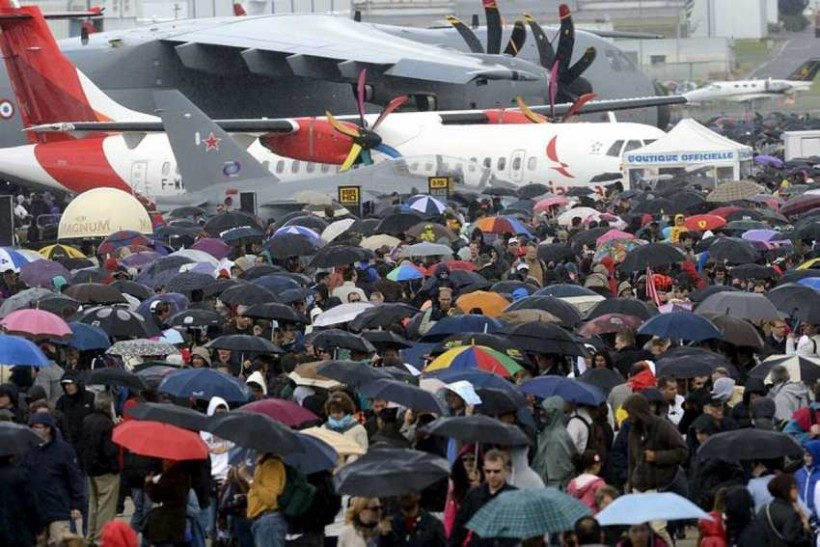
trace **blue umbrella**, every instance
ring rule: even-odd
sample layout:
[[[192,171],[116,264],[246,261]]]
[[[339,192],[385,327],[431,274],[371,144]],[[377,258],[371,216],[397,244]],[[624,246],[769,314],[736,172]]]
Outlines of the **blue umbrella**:
[[[533,294],[543,296],[553,296],[558,298],[562,298],[582,296],[598,296],[598,293],[587,288],[577,285],[565,283],[548,286],[538,290]]]
[[[423,368],[425,361],[425,356],[429,354],[438,344],[434,343],[415,343],[412,347],[400,350],[400,355],[403,362],[414,366],[419,369]]]
[[[180,293],[171,292],[153,296],[143,301],[135,311],[144,317],[150,317],[152,312],[151,307],[155,302],[161,301],[169,303],[171,308],[171,315],[187,310],[189,302],[187,297]]]
[[[208,401],[214,396],[222,397],[229,403],[243,403],[247,401],[250,395],[250,391],[244,383],[230,375],[211,369],[203,369],[187,369],[172,373],[165,377],[159,387],[160,391],[176,397],[187,398],[191,397]]]
[[[30,262],[24,255],[9,247],[2,247],[0,250],[0,273],[10,269],[18,272],[20,268]]]
[[[49,366],[51,363],[36,344],[23,337],[10,335],[0,335],[0,365],[28,366],[37,367]]]
[[[296,225],[290,225],[279,228],[275,231],[272,237],[275,238],[275,237],[287,234],[301,235],[306,237],[315,243],[321,240],[320,235],[315,231],[307,227]]]
[[[98,349],[105,349],[111,347],[111,342],[106,332],[101,328],[88,324],[77,321],[68,323],[73,333],[67,340],[55,341],[55,343],[69,346],[81,351],[86,351]]]
[[[638,334],[654,335],[666,339],[680,339],[698,342],[709,339],[721,339],[721,332],[713,323],[704,317],[687,311],[675,311],[669,313],[659,314],[647,320],[638,330]]]
[[[559,396],[567,402],[592,406],[598,406],[607,399],[601,390],[595,386],[571,379],[558,376],[542,376],[524,382],[520,387],[521,392],[545,399],[551,396]]]
[[[461,334],[470,332],[487,333],[501,332],[503,325],[499,320],[481,315],[473,314],[449,316],[442,319],[435,323],[423,338],[424,342],[440,341],[454,334]]]
[[[412,211],[418,212],[428,216],[434,216],[442,214],[446,209],[446,204],[428,195],[417,195],[410,197],[406,204],[406,208]]]
[[[768,155],[759,155],[754,158],[754,162],[765,165],[769,165],[776,168],[781,169],[784,165],[783,160],[774,156]]]
[[[380,399],[396,403],[414,410],[443,414],[444,410],[436,398],[430,393],[416,386],[399,381],[382,379],[370,381],[359,386],[359,392],[373,399]]]
[[[647,493],[623,495],[617,498],[595,516],[601,526],[622,525],[635,525],[650,522],[654,520],[711,520],[708,514],[687,499],[677,494],[667,492],[663,493]]]
[[[298,469],[305,475],[327,470],[332,470],[338,460],[338,453],[327,443],[310,435],[296,434],[303,447],[303,452],[291,453],[284,458],[285,463]],[[235,446],[229,451],[229,463],[234,466],[243,463],[249,463],[252,469],[254,467],[256,458],[256,450]]]
[[[816,290],[820,290],[820,277],[808,277],[800,280],[796,283],[815,289]]]
[[[289,289],[293,289],[300,290],[301,288],[298,282],[291,278],[275,274],[268,274],[252,280],[251,283],[265,288],[277,293],[277,294]]]

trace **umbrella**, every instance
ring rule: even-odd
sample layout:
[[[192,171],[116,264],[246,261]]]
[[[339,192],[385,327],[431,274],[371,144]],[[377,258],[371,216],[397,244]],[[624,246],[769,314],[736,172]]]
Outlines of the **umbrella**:
[[[598,246],[592,259],[596,262],[602,262],[606,257],[610,257],[616,263],[622,263],[631,250],[647,245],[647,241],[640,239],[614,239],[605,242]]]
[[[523,404],[525,400],[518,391],[515,385],[509,381],[495,374],[477,369],[444,369],[444,370],[427,373],[424,375],[441,381],[445,383],[451,383],[461,381],[466,381],[473,385],[475,389],[488,389],[504,391],[513,396]]]
[[[46,259],[52,260],[65,259],[83,259],[87,257],[78,249],[69,245],[61,244],[56,244],[54,245],[50,245],[42,248],[37,252],[40,254]]]
[[[8,270],[19,272],[20,268],[27,264],[31,261],[18,251],[9,247],[2,247],[0,250],[0,272],[4,272]]]
[[[590,337],[603,334],[617,333],[624,330],[634,331],[641,325],[643,321],[640,317],[618,313],[609,313],[598,316],[584,323],[578,330],[579,335],[585,337]]]
[[[219,260],[223,259],[228,257],[232,248],[221,239],[217,238],[201,238],[189,247],[193,249],[206,252]]]
[[[565,244],[557,243],[553,243],[549,244],[542,244],[538,246],[537,255],[539,259],[548,262],[560,263],[566,261],[571,261],[575,259],[575,254],[571,247]]]
[[[473,271],[469,271],[461,269],[456,269],[450,271],[450,282],[454,284],[458,292],[465,293],[473,290],[484,289],[490,287],[490,282],[478,273]]]
[[[721,333],[708,319],[690,312],[682,311],[673,311],[673,312],[657,315],[644,322],[637,332],[641,334],[655,335],[661,338],[689,340],[697,342],[709,339],[721,339]]]
[[[367,261],[374,256],[372,251],[358,247],[346,245],[328,245],[318,251],[311,261],[310,266],[316,268],[323,268],[350,265],[362,261]]]
[[[111,254],[115,251],[123,247],[127,247],[133,245],[140,245],[148,247],[153,243],[144,235],[138,232],[129,230],[122,230],[113,233],[104,239],[97,249],[97,253],[101,255]]]
[[[792,437],[786,433],[752,428],[718,433],[712,435],[698,448],[697,457],[701,459],[718,459],[726,461],[741,461],[745,460],[762,461],[786,457],[796,460],[801,459],[804,452],[803,447]]]
[[[451,349],[440,355],[425,368],[425,372],[428,372],[450,368],[457,369],[482,369],[506,377],[513,376],[523,369],[519,364],[507,355],[487,347],[477,345],[475,346],[462,346]]]
[[[275,231],[272,237],[275,238],[287,235],[296,235],[304,237],[315,243],[321,240],[320,234],[316,231],[308,227],[297,225],[290,225],[286,226],[282,226]]]
[[[530,183],[519,188],[518,187],[517,194],[521,199],[530,199],[541,196],[549,192],[550,188],[544,184],[538,183]]]
[[[758,155],[754,157],[754,162],[765,165],[770,165],[776,168],[782,168],[784,164],[783,160],[774,156],[768,155]]]
[[[721,292],[736,292],[741,290],[735,287],[727,285],[712,285],[705,288],[693,291],[689,296],[690,300],[694,302],[701,302],[713,294]]]
[[[244,282],[243,283],[227,289],[222,292],[219,298],[224,304],[231,306],[241,305],[248,306],[259,303],[273,302],[277,302],[277,296],[271,291],[260,286]]]
[[[249,307],[243,312],[243,316],[247,317],[274,320],[283,322],[302,323],[308,322],[306,318],[295,311],[292,307],[276,303],[266,303],[262,304],[256,304]]]
[[[564,205],[568,202],[566,198],[562,196],[550,196],[542,199],[535,203],[533,211],[537,213],[548,211],[552,207],[558,207]]]
[[[132,420],[121,423],[114,428],[112,435],[112,441],[136,454],[157,458],[173,460],[194,460],[205,459],[209,457],[208,447],[197,433],[167,424],[158,422]]]
[[[109,284],[113,287],[120,291],[121,293],[130,295],[142,301],[151,297],[153,293],[145,286],[136,282],[128,280],[119,280]]]
[[[42,260],[23,265],[20,269],[20,278],[30,287],[41,287],[51,289],[53,285],[52,280],[56,277],[61,276],[67,281],[71,276],[69,271],[61,263]]]
[[[421,412],[430,412],[436,414],[441,414],[445,411],[438,400],[430,393],[414,385],[395,380],[379,379],[362,384],[358,387],[357,391],[373,399],[380,399],[399,404],[405,407]]]
[[[685,258],[682,252],[675,247],[662,243],[650,243],[638,247],[628,252],[620,266],[621,270],[628,272],[644,271],[647,268],[652,268],[669,265],[676,263],[682,262]]]
[[[473,226],[485,233],[499,234],[510,233],[514,235],[519,234],[531,235],[530,231],[518,220],[511,216],[492,216],[478,219]]]
[[[366,330],[361,332],[361,336],[375,347],[378,353],[382,353],[387,348],[403,349],[413,347],[413,344],[400,335],[388,330]]]
[[[285,217],[280,221],[281,226],[303,226],[311,229],[317,233],[321,233],[329,224],[323,219],[315,214],[304,211],[296,211]]]
[[[481,310],[482,315],[490,317],[498,317],[504,310],[508,306],[510,302],[498,293],[485,291],[475,291],[460,296],[456,301],[456,306],[465,313],[470,313],[476,309]]]
[[[330,350],[334,350],[338,348],[348,349],[354,352],[358,352],[368,354],[372,354],[376,352],[375,347],[366,340],[361,337],[350,332],[337,329],[327,329],[329,330],[316,331],[312,332],[308,337],[306,341],[315,347]]]
[[[0,457],[17,456],[23,456],[31,449],[43,443],[42,439],[32,429],[25,425],[9,422],[0,422]]]
[[[784,238],[784,234],[776,230],[768,229],[751,229],[746,231],[741,235],[741,239],[754,242],[767,242]]]
[[[403,282],[422,279],[424,278],[424,274],[421,269],[413,264],[406,262],[404,262],[389,272],[386,277],[392,281]]]
[[[105,349],[111,347],[111,342],[107,333],[99,327],[75,321],[68,323],[72,331],[72,335],[67,339],[57,342],[74,348],[80,351],[86,351],[100,349]]]
[[[189,302],[188,298],[183,294],[175,292],[165,292],[162,294],[152,296],[144,300],[136,309],[136,313],[144,317],[150,316],[155,309],[155,303],[160,302],[164,302],[169,305],[171,314],[175,314],[188,308]]]
[[[208,401],[214,396],[221,397],[230,403],[246,402],[250,395],[247,385],[230,375],[211,369],[201,369],[186,369],[170,374],[164,379],[159,388],[160,391],[176,397],[185,398],[191,397]]]
[[[135,373],[122,369],[108,367],[99,369],[89,370],[85,376],[85,383],[88,385],[105,385],[120,386],[128,388],[136,392],[147,390],[148,387],[143,379]]]
[[[744,200],[764,192],[765,188],[758,184],[751,181],[739,180],[724,183],[717,186],[706,198],[707,202],[714,203],[723,203]]]
[[[183,328],[206,327],[219,327],[224,323],[224,319],[218,312],[208,309],[197,309],[195,308],[182,311],[173,315],[169,318],[168,323],[171,327]]]
[[[229,211],[214,216],[209,219],[202,228],[202,231],[214,237],[218,237],[220,233],[233,228],[246,226],[259,227],[257,219],[253,215],[240,211]]]
[[[598,296],[598,293],[592,290],[582,286],[569,283],[559,283],[561,284],[549,285],[536,291],[534,294],[540,296],[553,296],[559,298],[567,298],[589,296]]]
[[[331,242],[349,230],[355,224],[356,220],[355,218],[347,218],[333,222],[326,227],[320,234],[321,239],[327,242]]]
[[[724,262],[728,264],[740,264],[755,262],[759,256],[757,251],[750,242],[741,239],[727,238],[714,238],[717,240],[708,246],[708,252],[711,258],[718,262]]]
[[[31,304],[42,298],[55,295],[49,290],[41,288],[30,288],[17,293],[4,300],[0,306],[0,318],[16,310],[30,307]]]
[[[303,435],[313,437],[324,442],[330,446],[341,456],[347,456],[351,455],[360,456],[365,454],[366,450],[354,440],[339,433],[323,427],[312,427],[299,431]]]
[[[315,372],[325,377],[342,383],[352,387],[358,387],[369,382],[382,379],[390,381],[393,377],[382,369],[373,367],[361,362],[337,360],[333,360],[320,363],[315,368]]]
[[[568,402],[593,406],[597,406],[606,400],[604,393],[594,386],[572,379],[555,376],[542,376],[524,382],[520,387],[522,393],[534,395],[543,399],[556,395]]]
[[[773,303],[762,294],[743,292],[719,292],[708,297],[697,306],[697,314],[713,313],[719,315],[724,314],[753,321],[778,319],[778,313]]]
[[[124,358],[135,357],[162,357],[179,353],[178,349],[174,345],[160,340],[142,339],[135,339],[131,340],[122,340],[117,342],[108,349],[106,353],[120,356]]]
[[[113,287],[99,283],[82,283],[70,286],[63,293],[85,304],[108,304],[127,303],[121,292]]]
[[[239,245],[246,245],[252,243],[257,243],[261,242],[265,235],[265,231],[257,226],[241,226],[239,227],[231,228],[220,233],[219,234],[219,238],[229,244],[234,246]]]
[[[708,376],[718,367],[727,368],[731,373],[735,369],[722,354],[703,349],[690,347],[678,347],[664,353],[656,363],[657,374],[671,376],[679,378],[690,378],[698,376]]]
[[[354,302],[341,304],[321,313],[313,319],[313,327],[326,327],[351,322],[360,314],[366,310],[373,307],[373,304],[366,302]]]
[[[104,284],[109,276],[110,272],[102,268],[90,267],[73,271],[71,278],[69,281],[71,286],[90,283],[99,284]]]
[[[241,353],[262,353],[266,354],[285,353],[283,349],[264,338],[258,336],[238,334],[220,336],[208,342],[205,346],[210,349],[221,349],[233,351]]]
[[[522,430],[516,426],[503,423],[496,419],[483,415],[473,415],[471,416],[445,417],[438,418],[421,428],[423,433],[453,438],[466,443],[482,443],[509,446],[525,446],[530,444],[530,440]]]
[[[113,338],[131,339],[136,338],[149,338],[160,334],[154,322],[148,322],[140,315],[121,307],[98,307],[85,311],[79,318],[80,322],[92,325],[100,328]]]
[[[815,195],[806,194],[790,199],[779,209],[780,213],[787,216],[800,214],[814,209],[820,207],[820,195]]]
[[[618,371],[606,368],[588,368],[578,379],[582,382],[595,386],[608,396],[612,389],[616,386],[623,384],[626,381]]]
[[[757,264],[748,263],[732,267],[729,273],[732,278],[745,279],[778,279],[779,275],[773,268]]]
[[[0,322],[0,326],[6,332],[12,334],[19,334],[29,336],[36,338],[62,338],[70,336],[72,332],[68,324],[60,317],[50,312],[37,309],[23,309],[12,312],[4,317]]]
[[[401,242],[398,238],[385,234],[379,234],[371,236],[365,238],[360,241],[360,247],[374,251],[382,247],[386,247],[391,250]]]
[[[634,316],[644,320],[648,319],[654,315],[657,315],[657,311],[645,303],[639,300],[630,298],[608,298],[595,306],[587,315],[587,320],[592,320],[604,315],[616,313],[618,314]]]
[[[622,240],[630,240],[636,238],[633,234],[619,230],[615,229],[611,229],[596,239],[596,245],[601,245],[609,241],[621,239]]]
[[[558,317],[548,312],[538,309],[520,309],[522,310],[506,311],[498,318],[500,320],[510,324],[530,322],[540,322],[560,324],[564,324],[564,322]]]
[[[406,204],[406,208],[413,211],[429,217],[443,214],[447,207],[447,205],[441,201],[429,195],[417,195],[409,198]]]
[[[406,235],[421,241],[438,242],[443,240],[451,242],[457,240],[458,236],[450,229],[442,225],[429,222],[420,222],[405,230]],[[394,247],[398,242],[387,246]],[[383,233],[381,237],[386,236]]]
[[[718,315],[708,314],[707,316],[723,333],[722,339],[727,342],[737,346],[751,347],[758,349],[762,349],[764,345],[763,339],[753,325],[748,320],[732,315]],[[698,310],[699,315],[701,310]]]
[[[337,494],[370,497],[385,497],[398,496],[411,492],[419,492],[428,486],[450,475],[449,462],[441,457],[417,450],[389,448],[371,448],[364,456],[338,470],[334,478],[334,484]]]
[[[167,375],[180,369],[180,366],[164,362],[150,362],[141,363],[132,369],[152,390],[156,390]]]
[[[484,415],[493,416],[497,416],[509,413],[517,413],[522,407],[521,397],[507,390],[488,388],[479,388],[474,390],[481,400],[481,403],[476,406],[476,412]]]
[[[37,309],[47,311],[64,318],[70,317],[75,315],[81,306],[79,302],[72,298],[61,295],[53,294],[40,299],[32,305]]]
[[[317,422],[322,420],[318,416],[306,409],[291,401],[280,399],[265,399],[245,404],[237,410],[244,412],[253,412],[265,415],[276,421],[281,422],[290,427],[298,427],[307,422]]]
[[[214,277],[208,274],[189,271],[180,273],[169,280],[165,285],[165,290],[169,292],[188,294],[194,291],[207,289],[215,283]]]
[[[797,355],[771,355],[762,362],[753,368],[749,373],[751,377],[763,379],[767,378],[770,373],[772,368],[776,366],[784,366],[789,373],[791,381],[801,381],[807,384],[812,384],[820,380],[820,359],[812,357]]]
[[[652,493],[629,494],[618,497],[604,509],[595,516],[601,526],[624,525],[636,525],[658,520],[712,520],[709,515],[684,497],[670,492]]]
[[[419,312],[418,308],[402,303],[384,303],[384,304],[368,308],[359,313],[348,325],[351,330],[358,331],[367,329],[386,328],[394,324],[400,324],[403,320],[414,316]]]
[[[52,365],[37,345],[25,338],[11,335],[0,334],[0,365],[43,367]]]
[[[300,442],[298,434],[282,423],[275,420],[264,414],[249,412],[230,411],[225,413],[215,414],[209,418],[205,430],[223,439],[231,441],[240,446],[264,453],[273,453],[281,455],[287,455],[293,453],[303,453],[305,449],[304,445]]]
[[[320,247],[318,238],[313,240],[306,236],[299,234],[285,233],[272,238],[267,241],[264,246],[265,250],[270,253],[271,257],[275,259],[282,260],[292,257],[312,255],[318,251]],[[296,227],[288,227],[288,229]]]
[[[688,230],[699,231],[716,230],[726,225],[726,220],[722,217],[710,214],[701,214],[699,215],[693,215],[685,218],[684,225]]]
[[[504,311],[508,312],[531,309],[541,310],[551,314],[560,319],[560,324],[564,327],[573,328],[582,321],[582,317],[578,309],[571,304],[553,296],[542,296],[534,295],[525,297],[510,304]]]
[[[126,416],[137,420],[157,422],[168,424],[180,428],[197,432],[204,429],[207,423],[207,416],[190,408],[167,403],[140,403],[133,407],[125,411]]]
[[[503,332],[513,343],[523,351],[529,353],[582,356],[586,353],[570,334],[556,325],[539,322],[537,323],[522,323],[506,327]]]
[[[401,248],[399,256],[413,258],[431,257],[435,256],[452,257],[453,249],[447,245],[429,242],[423,242]]]
[[[814,324],[820,323],[820,294],[814,289],[797,284],[786,284],[777,287],[764,295],[776,306],[776,308],[792,317]]]
[[[506,354],[512,358],[521,361],[526,361],[527,359],[518,346],[511,340],[502,334],[464,333],[450,336],[443,341],[443,345],[448,349],[456,347],[478,345],[485,346]]]
[[[501,538],[526,539],[574,529],[577,520],[592,513],[588,507],[573,497],[555,488],[547,488],[534,490],[525,489],[503,492],[476,512],[465,526],[481,538]]]

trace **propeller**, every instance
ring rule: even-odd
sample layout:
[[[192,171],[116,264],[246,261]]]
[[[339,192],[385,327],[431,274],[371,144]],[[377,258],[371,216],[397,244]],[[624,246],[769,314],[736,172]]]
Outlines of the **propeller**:
[[[359,74],[356,86],[356,100],[359,117],[359,125],[339,121],[328,109],[325,113],[328,121],[336,131],[352,139],[352,146],[340,169],[343,172],[348,170],[358,161],[368,166],[373,163],[370,151],[376,150],[390,157],[400,157],[400,153],[394,148],[384,143],[376,131],[386,118],[394,111],[406,103],[409,98],[405,95],[392,99],[382,110],[371,128],[367,125],[364,108],[366,91],[366,69],[362,69]]]
[[[495,0],[483,0],[484,11],[487,24],[487,42],[486,53],[496,55],[500,53],[503,30],[501,16]],[[460,35],[472,53],[484,54],[486,50],[472,29],[454,16],[447,16],[448,21]],[[526,41],[526,29],[523,21],[516,21],[512,32],[504,51],[506,55],[517,56]]]

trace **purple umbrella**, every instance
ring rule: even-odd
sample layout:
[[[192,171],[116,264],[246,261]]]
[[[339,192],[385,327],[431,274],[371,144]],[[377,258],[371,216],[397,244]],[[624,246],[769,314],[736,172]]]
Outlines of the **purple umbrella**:
[[[755,242],[755,241],[762,242],[769,242],[774,238],[781,235],[779,231],[768,229],[751,229],[743,233],[741,237],[745,240]]]
[[[121,259],[120,262],[123,266],[141,269],[151,264],[161,256],[159,253],[151,251],[143,251],[131,254]]]
[[[232,248],[219,238],[202,238],[195,242],[190,248],[206,252],[206,253],[210,254],[219,260],[226,258],[230,253],[231,249]]]
[[[62,264],[48,260],[37,260],[37,261],[23,265],[20,270],[20,276],[25,283],[30,287],[40,287],[50,289],[52,288],[52,281],[54,277],[61,276],[67,281],[71,278],[71,274]]]
[[[154,296],[143,301],[137,309],[136,312],[146,317],[151,316],[151,307],[154,302],[161,301],[168,302],[171,307],[171,316],[187,309],[189,304],[187,297],[179,293],[165,293],[163,294]]]
[[[783,167],[784,163],[782,159],[769,155],[759,155],[754,158],[755,163],[772,166],[779,169]]]

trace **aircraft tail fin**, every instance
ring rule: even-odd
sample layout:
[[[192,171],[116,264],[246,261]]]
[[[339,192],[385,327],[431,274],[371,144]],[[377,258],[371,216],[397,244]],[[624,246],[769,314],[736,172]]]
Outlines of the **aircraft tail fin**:
[[[28,126],[67,121],[128,121],[156,119],[149,115],[131,110],[114,101],[87,78],[61,51],[38,6],[20,6],[17,0],[0,0],[0,47],[24,125]],[[48,142],[70,140],[71,136],[59,133],[28,133],[29,138],[37,142]]]
[[[808,81],[810,82],[814,80],[820,68],[820,59],[808,59],[799,66],[792,74],[788,76],[787,80],[792,81]]]
[[[154,92],[154,100],[178,165],[185,186],[188,191],[201,190],[217,184],[227,184],[266,180],[273,183],[277,180],[264,166],[233,138],[209,118],[180,92],[176,90],[159,90]]]

